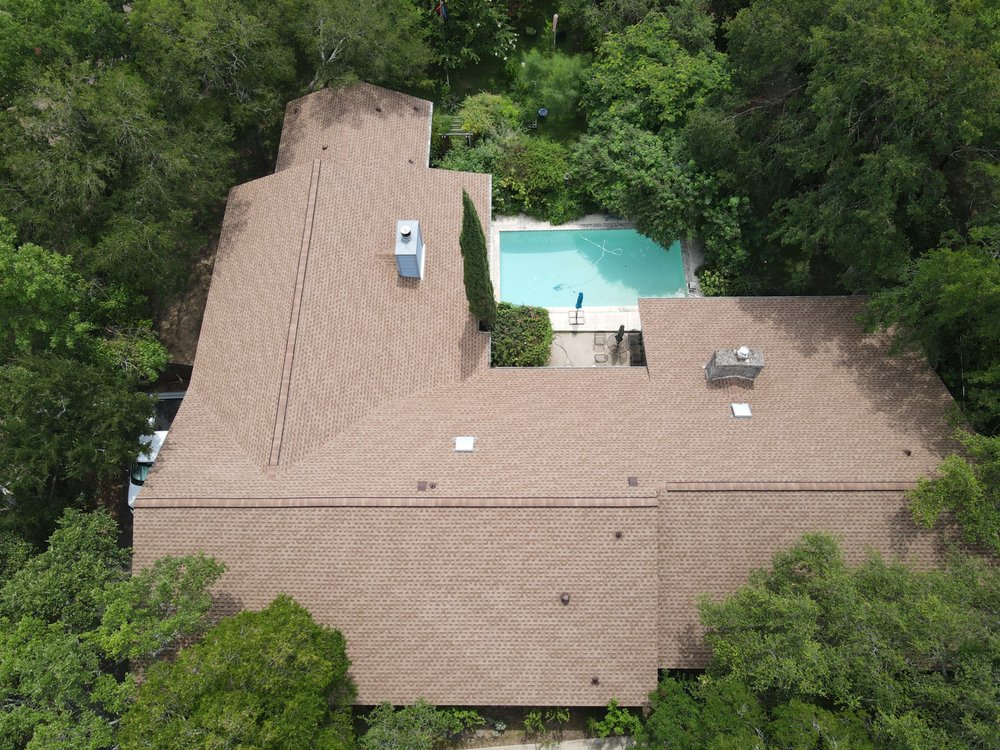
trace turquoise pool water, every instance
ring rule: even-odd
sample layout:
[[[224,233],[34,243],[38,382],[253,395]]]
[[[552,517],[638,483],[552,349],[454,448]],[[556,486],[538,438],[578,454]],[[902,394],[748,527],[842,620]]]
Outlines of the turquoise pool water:
[[[502,301],[546,307],[574,307],[579,291],[584,293],[583,307],[635,306],[639,297],[686,297],[686,284],[681,257],[680,243],[675,241],[668,250],[633,230],[540,230],[536,231],[500,231],[500,292]]]

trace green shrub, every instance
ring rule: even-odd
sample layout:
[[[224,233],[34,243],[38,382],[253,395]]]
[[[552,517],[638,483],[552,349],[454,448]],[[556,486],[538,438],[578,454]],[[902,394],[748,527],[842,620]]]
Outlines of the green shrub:
[[[571,170],[570,152],[567,147],[543,137],[532,136],[525,133],[512,133],[497,139],[484,139],[469,147],[459,141],[453,144],[439,164],[441,168],[458,171],[489,173],[493,174],[493,210],[500,215],[526,214],[557,224],[577,218],[584,213],[583,196],[567,178]]]
[[[702,294],[707,297],[728,296],[731,280],[728,276],[721,272],[702,267],[696,272],[699,282]]]
[[[616,700],[612,699],[609,703],[605,717],[601,721],[589,720],[588,725],[590,731],[599,737],[626,736],[632,736],[642,731],[642,724],[640,718],[625,708],[619,706]]]
[[[524,729],[527,736],[534,736],[543,733],[546,729],[544,721],[542,717],[542,712],[536,709],[528,712],[525,716],[524,721]]]
[[[467,97],[458,110],[458,115],[461,119],[463,129],[477,136],[489,136],[502,135],[516,130],[519,126],[522,114],[517,103],[505,96],[483,92]]]
[[[461,738],[472,729],[486,722],[476,711],[455,709],[440,709],[421,700],[414,704],[396,710],[388,703],[379,704],[364,719],[369,728],[360,739],[359,746],[363,750],[433,750]]]
[[[571,170],[569,148],[543,137],[517,134],[502,140],[502,153],[494,171],[493,196],[495,212],[503,214],[523,213],[554,223],[563,223],[582,214],[582,203],[572,195],[568,176]]]
[[[518,99],[526,112],[535,113],[541,107],[548,109],[548,116],[541,128],[547,130],[554,128],[561,131],[577,132],[583,129],[583,119],[580,109],[580,101],[590,64],[589,55],[571,55],[534,49],[524,54],[520,63],[515,63],[513,70]]]
[[[552,722],[558,725],[562,725],[568,723],[570,719],[570,713],[568,708],[560,708],[556,709],[550,709],[546,711],[545,716],[547,721]]]
[[[500,302],[497,307],[496,324],[493,331],[491,365],[495,367],[508,367],[513,366],[532,367],[544,366],[548,363],[553,335],[551,321],[547,310],[539,307],[516,305],[506,302]]]
[[[491,140],[481,140],[471,147],[467,145],[463,139],[455,139],[449,146],[446,155],[437,163],[440,168],[457,171],[484,173],[493,173],[503,156],[503,150],[499,142]]]

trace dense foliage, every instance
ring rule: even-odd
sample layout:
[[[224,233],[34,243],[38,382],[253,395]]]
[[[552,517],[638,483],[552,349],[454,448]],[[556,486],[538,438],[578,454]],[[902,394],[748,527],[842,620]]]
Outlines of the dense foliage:
[[[457,113],[462,129],[477,137],[506,135],[519,127],[522,116],[521,107],[507,96],[482,92],[466,98],[458,109]]]
[[[160,298],[183,282],[188,263],[217,224],[222,198],[234,182],[268,167],[285,102],[309,89],[355,77],[396,86],[421,80],[431,59],[429,15],[407,0],[298,0],[281,4],[252,0],[138,0],[122,7],[96,0],[11,0],[0,25],[0,135],[6,147],[0,161],[0,214],[12,219],[23,239],[72,255],[84,276],[119,282],[131,290]]]
[[[185,286],[192,260],[210,245],[230,185],[271,171],[284,103],[313,89],[359,78],[436,99],[432,154],[436,166],[493,173],[493,209],[561,223],[594,209],[625,217],[666,247],[683,235],[703,245],[702,289],[709,294],[871,293],[868,325],[892,331],[898,346],[924,351],[981,435],[963,433],[965,456],[950,458],[912,493],[914,517],[926,526],[953,515],[967,542],[998,552],[997,432],[1000,428],[1000,45],[1000,14],[991,0],[561,0],[558,44],[550,24],[553,4],[471,0],[435,4],[401,0],[132,0],[5,0],[0,11],[0,334],[0,748],[254,746],[349,747],[344,641],[286,598],[222,624],[205,643],[151,669],[138,699],[126,660],[157,660],[205,627],[209,587],[222,570],[206,557],[166,560],[130,579],[109,517],[63,510],[97,503],[133,457],[153,404],[139,391],[155,379],[168,357],[150,322]],[[942,748],[997,747],[998,572],[967,560],[937,573],[914,573],[875,560],[850,570],[830,541],[810,536],[728,601],[702,607],[715,660],[704,680],[662,682],[645,729],[647,747]],[[481,222],[464,195],[462,245],[470,309],[493,333],[494,365],[545,364],[553,334],[545,311],[494,303]],[[438,743],[462,718],[421,704],[400,710],[376,708],[362,744],[370,748]],[[471,138],[444,139],[454,117]],[[632,721],[620,708],[600,731]],[[35,549],[56,528],[44,553]]]
[[[459,238],[464,270],[464,284],[471,314],[477,319],[484,330],[491,330],[496,322],[497,312],[490,272],[487,246],[480,219],[474,204],[464,189],[462,195],[463,211],[462,230]]]
[[[907,275],[907,283],[876,294],[871,301],[868,318],[870,323],[891,328],[899,346],[923,352],[937,369],[952,392],[968,405],[967,416],[974,426],[986,432],[1000,431],[1000,235],[990,238],[974,231],[975,244],[931,250],[914,263]]]
[[[942,513],[947,511],[959,526],[964,542],[986,549],[1000,558],[1000,438],[964,432],[959,432],[958,436],[969,458],[953,455],[943,460],[934,478],[922,478],[915,489],[909,493],[913,515],[918,524],[929,528],[937,524]]]
[[[705,263],[697,272],[707,294],[867,293],[875,295],[871,325],[894,326],[901,344],[924,349],[976,428],[991,433],[1000,428],[1000,353],[994,283],[1000,264],[1000,170],[996,145],[1000,140],[1000,20],[993,3],[874,0],[611,0],[601,3],[561,0],[559,28],[569,34],[570,44],[551,46],[550,27],[492,80],[491,95],[507,97],[504,127],[476,128],[471,148],[436,146],[441,167],[492,172],[495,211],[526,214],[558,224],[593,209],[634,220],[642,231],[667,247],[681,235],[701,241]],[[549,121],[535,120],[539,105],[550,109]]]
[[[183,649],[173,662],[160,661],[149,668],[136,700],[124,715],[119,740],[121,749],[187,750],[195,747],[312,748],[319,750],[339,750],[354,747],[350,708],[355,690],[347,675],[349,665],[341,633],[314,623],[308,611],[286,596],[280,596],[261,612],[246,611],[225,619],[207,632],[201,642]]]
[[[135,0],[126,4],[92,0],[8,0],[0,9],[0,213],[0,346],[0,480],[7,512],[0,514],[0,523],[42,542],[65,505],[105,501],[134,454],[153,405],[136,391],[156,378],[168,356],[153,334],[151,319],[185,288],[193,259],[207,247],[219,226],[224,197],[232,184],[270,171],[285,102],[309,90],[358,78],[397,87],[423,85],[435,57],[436,19],[427,8],[410,0],[296,0],[276,4],[262,0]]]
[[[561,223],[577,217],[582,213],[582,204],[578,195],[566,185],[571,169],[571,152],[565,145],[547,138],[529,135],[517,129],[490,137],[469,148],[460,143],[454,144],[439,165],[444,168],[463,171],[488,172],[493,174],[493,209],[499,213],[511,215],[522,213],[556,223]]]
[[[491,341],[491,365],[495,367],[544,366],[548,364],[553,336],[553,330],[548,310],[544,308],[500,302],[497,308],[497,319]]]
[[[686,127],[693,127],[710,96],[729,85],[724,56],[713,48],[711,21],[703,13],[677,22],[666,13],[650,13],[639,23],[616,34],[609,34],[599,48],[585,96],[588,114],[588,131],[575,150],[575,176],[593,202],[614,214],[633,218],[639,229],[667,248],[679,236],[700,235],[710,266],[724,268],[727,276],[732,278],[745,264],[746,252],[741,242],[740,222],[745,213],[745,202],[739,196],[727,195],[719,180],[697,166],[688,153],[683,134]]]
[[[423,701],[396,709],[388,703],[380,704],[363,718],[369,729],[359,738],[359,750],[435,750],[455,741],[474,728],[486,722],[476,711],[456,709],[440,709]]]
[[[755,223],[749,240],[767,283],[790,291],[821,288],[866,292],[902,280],[901,272],[913,255],[936,246],[945,232],[967,233],[974,226],[995,221],[997,189],[991,174],[1000,129],[1000,56],[994,44],[1000,20],[990,3],[917,1],[901,4],[888,0],[759,0],[739,13],[728,26],[729,58],[734,84],[731,115],[720,113],[713,122],[731,143],[723,154],[715,140],[716,166],[731,170],[737,179],[730,184],[749,199]]]
[[[490,172],[493,176],[493,211],[502,214],[525,214],[556,223],[579,217],[584,211],[583,194],[572,180],[573,158],[571,146],[562,141],[573,135],[581,120],[580,99],[589,64],[586,55],[549,54],[533,50],[524,54],[520,62],[512,67],[511,96],[480,92],[466,97],[457,109],[457,116],[463,129],[474,137],[470,145],[458,140],[438,144],[434,163],[443,168],[463,171]],[[537,114],[544,107],[548,113],[544,119]]]
[[[113,748],[118,720],[136,693],[134,680],[126,671],[126,660],[152,658],[175,649],[178,643],[199,633],[206,625],[205,617],[212,600],[206,591],[222,572],[220,564],[202,556],[164,560],[130,578],[127,551],[117,545],[117,524],[103,512],[86,513],[70,510],[62,516],[45,552],[32,556],[26,547],[0,546],[0,567],[6,575],[0,588],[0,748],[44,748]]]
[[[810,534],[794,547],[775,556],[772,569],[753,573],[748,584],[722,603],[702,602],[701,610],[713,656],[707,675],[694,684],[667,678],[654,695],[643,747],[691,748],[985,748],[1000,745],[1000,726],[996,721],[1000,684],[995,678],[1000,660],[1000,570],[973,559],[955,559],[947,570],[918,573],[874,557],[858,568],[848,568],[834,540]]]
[[[583,116],[581,105],[585,82],[590,74],[590,55],[554,53],[537,49],[527,50],[522,56],[518,67],[514,68],[512,91],[522,110],[522,118],[526,123],[537,119],[539,109],[545,108],[547,113],[543,121],[538,121],[538,128],[544,133],[554,133],[554,137],[564,136],[582,124]]]
[[[436,8],[436,20],[434,24],[436,59],[446,71],[479,62],[485,58],[500,58],[505,60],[514,50],[517,36],[511,25],[506,4],[500,0],[461,0],[460,2],[431,4]]]
[[[166,361],[166,352],[152,334],[150,321],[136,318],[142,306],[121,286],[86,279],[73,269],[73,259],[28,243],[16,247],[12,226],[0,218],[0,318],[5,322],[0,339],[0,484],[7,494],[8,512],[0,514],[0,524],[41,541],[62,509],[119,474],[137,452],[137,436],[145,433],[153,408],[151,400],[135,389],[155,376]]]

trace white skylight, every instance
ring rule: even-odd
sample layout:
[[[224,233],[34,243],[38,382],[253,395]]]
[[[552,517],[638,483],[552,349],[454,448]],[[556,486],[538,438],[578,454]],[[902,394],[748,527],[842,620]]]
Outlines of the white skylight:
[[[735,418],[750,418],[752,415],[750,405],[747,403],[732,403],[731,406],[732,413]]]

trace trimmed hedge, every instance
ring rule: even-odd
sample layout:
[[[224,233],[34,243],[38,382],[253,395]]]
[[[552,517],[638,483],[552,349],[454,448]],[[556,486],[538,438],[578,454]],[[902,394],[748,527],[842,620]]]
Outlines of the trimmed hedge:
[[[511,366],[534,367],[548,365],[553,334],[549,313],[545,308],[512,304],[508,302],[500,302],[497,307],[496,323],[492,335],[491,365],[495,367],[506,367]]]

